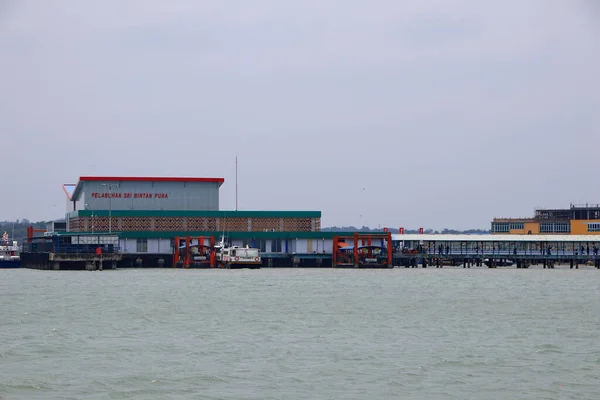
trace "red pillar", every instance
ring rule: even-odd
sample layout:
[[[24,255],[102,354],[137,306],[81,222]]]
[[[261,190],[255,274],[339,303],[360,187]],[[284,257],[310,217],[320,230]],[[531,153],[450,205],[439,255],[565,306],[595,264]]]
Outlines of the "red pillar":
[[[333,238],[332,257],[332,267],[336,267],[337,266],[337,262],[338,242],[338,237],[336,234]]]
[[[358,257],[358,232],[355,232],[354,235],[354,266],[358,266],[359,262]]]
[[[393,246],[391,232],[388,232],[387,234],[387,238],[388,258],[388,266],[392,266],[393,264]]]
[[[215,267],[215,251],[214,247],[215,243],[215,239],[214,235],[211,235],[210,238],[210,267],[213,268]]]
[[[190,262],[190,237],[188,236],[186,236],[185,241],[185,255],[184,268],[189,268]]]

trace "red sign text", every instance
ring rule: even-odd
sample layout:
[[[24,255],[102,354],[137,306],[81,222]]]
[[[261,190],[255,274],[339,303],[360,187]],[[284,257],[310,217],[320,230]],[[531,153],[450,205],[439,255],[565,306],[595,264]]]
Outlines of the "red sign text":
[[[91,195],[92,198],[120,198],[127,199],[131,198],[136,199],[168,199],[168,193],[124,193],[92,192]]]

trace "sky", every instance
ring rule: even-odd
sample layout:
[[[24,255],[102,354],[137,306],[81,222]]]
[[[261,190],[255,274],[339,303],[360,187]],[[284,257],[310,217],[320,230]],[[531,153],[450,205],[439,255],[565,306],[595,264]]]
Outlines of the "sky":
[[[535,208],[568,207],[570,203],[600,203],[600,2],[585,0],[474,1],[468,0],[373,1],[339,0],[170,1],[156,0],[83,2],[79,0],[46,1],[0,0],[0,130],[3,173],[0,219],[45,220],[62,217],[66,208],[62,183],[76,183],[79,176],[198,176],[226,178],[220,194],[221,209],[235,208],[235,160],[238,156],[238,201],[240,210],[322,210],[322,225],[420,228],[489,229],[493,217],[531,217]]]

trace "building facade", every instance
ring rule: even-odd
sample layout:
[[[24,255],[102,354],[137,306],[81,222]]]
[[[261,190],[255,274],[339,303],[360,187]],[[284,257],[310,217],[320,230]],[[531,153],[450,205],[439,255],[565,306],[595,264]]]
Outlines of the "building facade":
[[[77,184],[64,184],[63,189],[67,195],[66,231],[72,233],[118,232],[120,239],[120,247],[126,253],[172,254],[175,237],[219,237],[224,234],[233,245],[258,247],[264,252],[322,252],[331,245],[331,234],[321,235],[321,211],[227,211],[219,209],[219,188],[224,183],[224,178],[113,177],[81,177]]]
[[[224,183],[224,178],[138,177],[80,177],[79,182],[73,185],[65,184],[63,187],[67,195],[70,206],[68,211],[85,210],[99,210],[146,211],[153,210],[158,211],[219,210],[219,188]]]
[[[572,205],[568,208],[560,209],[536,209],[533,218],[496,218],[492,221],[491,230],[493,234],[558,234],[563,235],[567,234],[578,235],[600,235],[600,204],[591,205],[587,204],[585,205]]]

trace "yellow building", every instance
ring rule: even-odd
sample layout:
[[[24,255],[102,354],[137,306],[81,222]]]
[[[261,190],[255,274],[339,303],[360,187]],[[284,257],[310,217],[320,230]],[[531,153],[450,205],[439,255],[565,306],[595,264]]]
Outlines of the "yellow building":
[[[535,210],[534,218],[494,218],[491,225],[491,230],[493,234],[557,234],[590,235],[600,235],[600,204],[590,205],[572,205],[567,209],[541,209]]]

